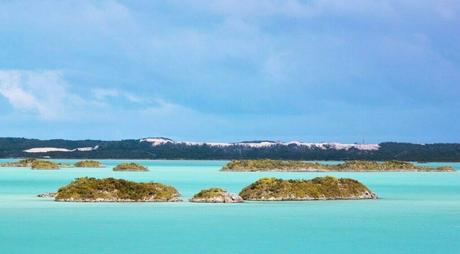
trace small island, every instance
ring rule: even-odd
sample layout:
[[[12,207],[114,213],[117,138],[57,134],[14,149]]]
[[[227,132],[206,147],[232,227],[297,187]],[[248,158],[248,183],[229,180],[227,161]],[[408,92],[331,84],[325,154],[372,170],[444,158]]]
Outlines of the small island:
[[[243,200],[239,195],[230,193],[220,188],[209,188],[211,189],[206,189],[201,191],[193,196],[194,197],[190,199],[190,202],[207,203],[238,203],[243,202]]]
[[[344,178],[337,178],[329,176],[324,177],[317,177],[311,180],[286,180],[274,178],[264,178],[260,179],[243,189],[239,194],[244,200],[259,201],[291,201],[314,200],[345,200],[368,199],[377,199],[377,195],[370,190],[364,185],[356,180]]]
[[[104,167],[101,162],[93,160],[84,160],[82,161],[77,162],[73,165],[76,167],[83,168],[100,168]]]
[[[34,158],[29,158],[25,159],[22,159],[18,161],[10,162],[0,163],[0,167],[29,167],[33,169],[50,169],[54,170],[62,168],[67,168],[72,167],[72,165],[64,163],[59,163],[53,162],[46,160],[42,160]]]
[[[129,181],[121,179],[108,178],[102,179],[85,177],[75,179],[74,181],[58,190],[55,196],[55,201],[75,202],[175,202],[180,201],[180,194],[174,187],[158,183],[148,182],[150,183],[141,183]]]
[[[22,160],[12,162],[8,162],[0,163],[0,167],[31,167],[33,162],[34,162],[38,159],[32,158],[28,158],[24,159],[20,159]]]
[[[141,165],[134,163],[122,163],[113,168],[113,171],[147,171],[149,170],[145,167]]]
[[[386,161],[382,162],[370,161],[361,161],[357,160],[347,161],[337,164],[323,164],[315,162],[281,160],[261,159],[259,160],[234,160],[226,164],[222,169],[222,171],[250,171],[269,171],[302,172],[331,172],[335,171],[340,172],[381,172],[385,171],[394,172],[455,172],[453,168],[448,166],[438,167],[419,166],[409,162],[399,161]]]
[[[42,170],[55,170],[60,169],[60,164],[45,160],[34,160],[31,165],[32,170],[33,169]]]

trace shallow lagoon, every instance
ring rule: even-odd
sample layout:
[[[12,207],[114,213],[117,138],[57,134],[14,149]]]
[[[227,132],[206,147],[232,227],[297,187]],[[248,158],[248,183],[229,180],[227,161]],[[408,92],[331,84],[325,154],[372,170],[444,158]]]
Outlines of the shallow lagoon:
[[[0,253],[98,253],[124,254],[151,253],[233,253],[343,253],[460,253],[460,173],[290,173],[258,172],[252,173],[218,172],[224,161],[136,161],[150,167],[150,172],[112,172],[111,168],[122,161],[105,160],[106,169],[63,169],[56,171],[42,171],[25,168],[0,168]],[[382,200],[344,201],[275,202],[250,202],[238,204],[153,203],[61,203],[35,197],[40,193],[53,191],[77,177],[87,176],[124,178],[137,181],[155,181],[174,185],[182,194],[185,200],[203,188],[218,186],[236,192],[253,181],[263,176],[273,176],[285,178],[311,178],[325,175],[354,178],[360,180],[380,196]],[[447,163],[459,170],[460,163]],[[429,163],[428,165],[442,165],[446,163]],[[62,160],[62,162],[73,162],[76,160]]]

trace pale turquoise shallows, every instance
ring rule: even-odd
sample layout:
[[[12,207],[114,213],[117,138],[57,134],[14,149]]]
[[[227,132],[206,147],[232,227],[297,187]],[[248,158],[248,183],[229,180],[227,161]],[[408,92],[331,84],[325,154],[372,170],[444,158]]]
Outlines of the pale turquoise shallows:
[[[102,161],[109,167],[102,169],[64,169],[57,171],[37,171],[24,168],[0,168],[0,254],[24,253],[63,254],[83,253],[88,254],[141,254],[145,253],[178,254],[230,254],[246,253],[257,254],[326,253],[355,254],[359,253],[386,254],[409,253],[420,254],[449,253],[460,254],[460,172],[450,173],[329,173],[334,176],[355,178],[367,185],[380,196],[381,200],[357,201],[264,202],[249,202],[241,204],[196,204],[187,202],[177,203],[62,203],[35,197],[40,193],[53,191],[77,177],[87,176],[124,178],[137,181],[155,181],[174,185],[186,199],[201,189],[216,186],[236,192],[261,176],[273,176],[285,178],[311,178],[325,174],[319,173],[235,173],[218,171],[225,161],[137,161],[151,168],[149,172],[112,172],[110,168],[121,161]],[[459,171],[460,164],[450,163],[454,167]]]

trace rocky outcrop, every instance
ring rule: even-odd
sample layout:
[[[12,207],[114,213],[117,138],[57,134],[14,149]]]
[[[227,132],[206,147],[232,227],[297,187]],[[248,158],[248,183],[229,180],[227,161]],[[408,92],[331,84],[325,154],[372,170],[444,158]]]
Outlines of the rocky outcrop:
[[[76,167],[85,168],[100,168],[104,167],[101,162],[93,160],[84,160],[82,161],[77,162],[73,165]]]
[[[37,197],[44,198],[56,198],[54,197],[58,194],[55,192],[47,192],[49,193],[44,193],[37,195]]]
[[[84,177],[85,178],[78,178],[69,184],[59,189],[55,197],[55,201],[78,202],[172,202],[181,201],[179,192],[174,187],[158,183],[141,183],[118,179],[110,178],[100,179]]]
[[[364,199],[377,199],[377,195],[370,190],[363,184],[353,179],[339,178],[341,179],[329,176],[324,177],[318,177],[311,180],[286,180],[274,178],[262,178],[242,190],[239,195],[245,200],[268,201],[301,200],[341,200]]]
[[[35,160],[34,162],[33,160],[31,167],[32,169],[45,170],[56,170],[60,168],[60,164],[49,161],[43,160]]]
[[[37,161],[37,159],[31,158],[26,158],[28,159],[23,159],[18,161],[10,162],[8,162],[0,163],[0,167],[31,167],[33,162]]]
[[[230,193],[220,188],[209,188],[211,189],[206,189],[201,191],[193,196],[194,197],[190,199],[190,202],[209,203],[238,203],[243,202],[243,200],[239,195]]]
[[[347,161],[337,164],[323,164],[315,162],[282,160],[260,159],[262,160],[234,160],[226,164],[222,169],[222,171],[275,171],[298,172],[349,172],[411,172],[454,172],[455,170],[451,167],[447,166],[439,167],[430,167],[417,165],[409,162],[399,161],[386,161],[382,162],[358,160]]]
[[[28,159],[23,159],[18,161],[12,162],[10,162],[0,163],[0,167],[29,167],[33,169],[44,169],[46,170],[53,169],[68,168],[73,166],[70,164],[62,163],[58,163],[45,160],[43,160],[32,158],[26,158]]]
[[[113,171],[147,171],[149,170],[145,167],[141,165],[134,163],[122,163],[113,168]]]

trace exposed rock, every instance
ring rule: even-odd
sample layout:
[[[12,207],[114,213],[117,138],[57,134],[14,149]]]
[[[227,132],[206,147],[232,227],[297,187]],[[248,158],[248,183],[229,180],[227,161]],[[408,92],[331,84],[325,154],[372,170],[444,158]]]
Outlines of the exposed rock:
[[[44,193],[37,195],[37,197],[44,198],[53,198],[58,194],[55,192],[47,192],[49,193]]]
[[[218,188],[211,188],[209,189],[205,189],[194,195],[194,197],[190,199],[190,202],[215,203],[238,203],[243,202],[243,200],[239,195],[230,193],[222,189]]]

